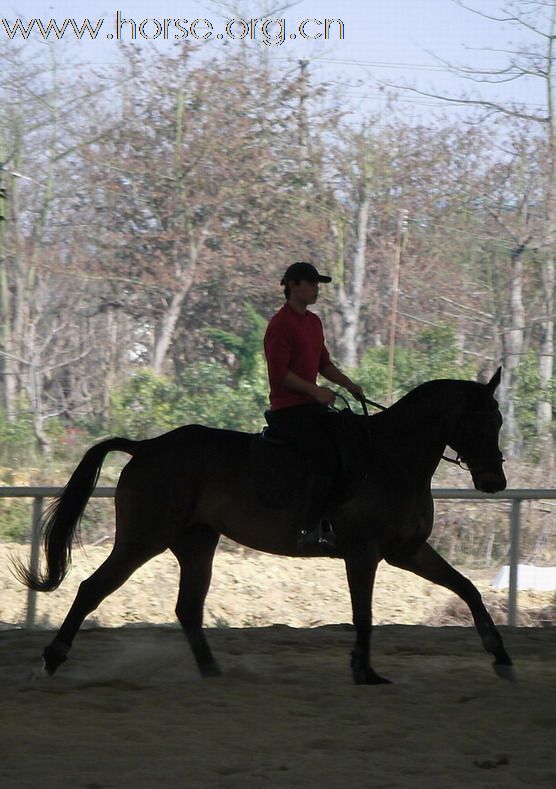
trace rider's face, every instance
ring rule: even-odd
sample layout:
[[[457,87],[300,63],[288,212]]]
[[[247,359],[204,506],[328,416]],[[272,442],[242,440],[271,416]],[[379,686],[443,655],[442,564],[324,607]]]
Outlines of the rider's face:
[[[291,289],[292,295],[295,295],[296,299],[301,303],[308,305],[316,303],[319,293],[319,283],[302,280],[298,284],[294,282],[291,285]]]

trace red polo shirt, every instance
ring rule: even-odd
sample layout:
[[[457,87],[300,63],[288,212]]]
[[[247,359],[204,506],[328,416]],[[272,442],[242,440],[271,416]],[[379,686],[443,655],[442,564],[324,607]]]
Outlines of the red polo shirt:
[[[287,303],[273,316],[268,325],[264,339],[264,349],[267,362],[270,385],[270,401],[271,411],[316,402],[310,395],[295,392],[280,385],[289,370],[306,381],[315,384],[318,373],[325,369],[330,362],[330,357],[324,341],[323,327],[319,317],[307,310],[303,315],[298,313]]]

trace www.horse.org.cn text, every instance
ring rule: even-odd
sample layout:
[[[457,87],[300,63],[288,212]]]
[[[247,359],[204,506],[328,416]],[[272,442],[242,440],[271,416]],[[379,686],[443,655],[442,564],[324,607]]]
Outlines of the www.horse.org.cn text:
[[[220,31],[210,20],[202,18],[191,20],[180,18],[147,18],[138,20],[117,10],[113,18],[83,19],[66,18],[59,22],[52,18],[46,21],[36,17],[26,21],[18,18],[13,21],[2,17],[0,27],[0,39],[5,36],[11,40],[26,40],[30,39],[59,40],[72,37],[79,40],[95,40],[103,37],[109,40],[122,41],[186,40],[203,41],[214,39],[221,41],[246,40],[258,41],[268,46],[280,46],[289,40],[343,40],[345,36],[344,22],[340,19],[323,19],[307,18],[296,24],[284,18],[257,18],[228,20]]]

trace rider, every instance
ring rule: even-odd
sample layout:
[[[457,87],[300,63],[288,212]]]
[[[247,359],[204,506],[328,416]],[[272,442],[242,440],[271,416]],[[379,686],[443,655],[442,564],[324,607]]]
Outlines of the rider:
[[[282,279],[286,303],[270,320],[264,338],[264,346],[270,385],[270,411],[266,413],[268,422],[309,456],[311,462],[298,541],[300,547],[320,546],[324,549],[334,550],[336,542],[335,535],[329,522],[323,518],[330,486],[338,464],[338,457],[326,409],[334,404],[335,394],[329,387],[316,385],[318,372],[330,382],[342,386],[357,398],[363,397],[363,390],[332,363],[325,344],[322,324],[318,316],[306,308],[318,301],[319,283],[331,283],[331,277],[322,275],[309,262],[296,262],[289,266]]]

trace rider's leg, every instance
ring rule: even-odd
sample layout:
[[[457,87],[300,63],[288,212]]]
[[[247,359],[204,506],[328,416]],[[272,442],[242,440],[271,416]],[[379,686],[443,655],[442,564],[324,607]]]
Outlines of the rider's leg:
[[[312,473],[307,479],[303,504],[299,519],[300,529],[298,537],[298,546],[303,547],[318,545],[325,549],[334,549],[336,545],[336,538],[329,520],[325,516],[326,505],[331,483],[331,477]]]
[[[317,404],[309,404],[270,412],[267,416],[268,423],[281,435],[292,443],[307,460],[308,475],[305,483],[303,503],[298,519],[299,530],[298,545],[304,547],[319,545],[324,549],[333,549],[335,545],[335,536],[329,522],[325,519],[328,495],[339,463],[339,459],[334,436],[328,424],[328,414],[326,408]]]

